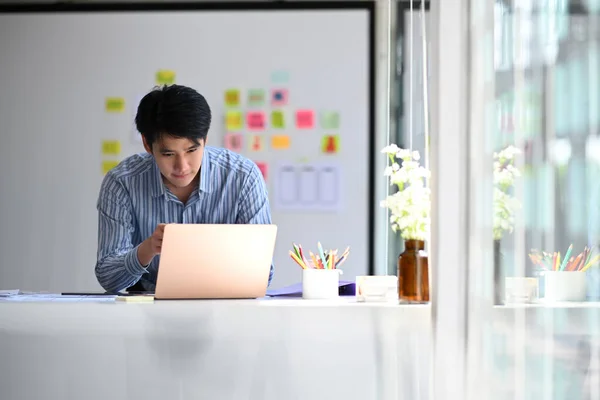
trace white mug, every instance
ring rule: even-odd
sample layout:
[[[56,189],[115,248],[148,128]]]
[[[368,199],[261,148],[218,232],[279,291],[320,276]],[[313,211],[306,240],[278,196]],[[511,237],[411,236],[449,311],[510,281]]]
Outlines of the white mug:
[[[544,273],[545,301],[585,301],[587,289],[586,280],[586,272],[578,271],[547,271]]]
[[[303,269],[302,292],[302,297],[305,299],[331,299],[339,297],[339,277],[342,273],[342,271],[337,269],[321,269],[310,268],[306,269]]]

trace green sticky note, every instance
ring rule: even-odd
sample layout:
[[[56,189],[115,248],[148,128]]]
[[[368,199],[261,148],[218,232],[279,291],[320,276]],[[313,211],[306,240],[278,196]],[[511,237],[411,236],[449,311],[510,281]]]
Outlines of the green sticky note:
[[[109,97],[105,99],[105,108],[106,112],[113,112],[120,113],[124,111],[125,107],[125,99],[120,97]]]
[[[325,129],[338,129],[340,123],[339,112],[325,111],[320,113],[320,123],[322,128]]]
[[[160,85],[164,84],[169,85],[175,83],[175,77],[176,75],[174,71],[170,70],[158,70],[156,74],[156,83]]]
[[[248,104],[249,106],[258,107],[263,106],[265,102],[265,91],[262,89],[250,89],[248,92]]]
[[[278,129],[282,129],[285,128],[285,120],[283,111],[277,110],[271,112],[271,124],[272,128]]]

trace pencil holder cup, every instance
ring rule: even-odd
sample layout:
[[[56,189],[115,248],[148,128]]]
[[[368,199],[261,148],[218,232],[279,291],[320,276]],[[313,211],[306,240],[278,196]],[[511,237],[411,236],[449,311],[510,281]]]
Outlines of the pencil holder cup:
[[[336,269],[303,269],[302,292],[302,297],[305,299],[333,299],[339,297],[339,276],[343,271]]]
[[[554,301],[558,302],[563,301],[585,301],[587,288],[586,281],[586,273],[581,271],[546,271],[544,274],[544,280],[545,294],[544,299],[547,301]]]

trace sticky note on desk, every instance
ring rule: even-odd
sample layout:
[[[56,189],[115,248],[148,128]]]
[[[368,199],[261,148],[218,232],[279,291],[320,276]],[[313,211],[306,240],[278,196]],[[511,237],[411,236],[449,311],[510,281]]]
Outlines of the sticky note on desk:
[[[115,113],[119,113],[124,112],[125,106],[125,99],[121,97],[107,97],[105,100],[105,108],[106,112]]]
[[[154,302],[154,296],[144,295],[140,295],[138,296],[118,296],[114,299],[119,302],[134,303],[150,303]]]
[[[121,145],[120,141],[114,140],[106,140],[102,142],[102,154],[107,155],[119,155],[121,151]]]

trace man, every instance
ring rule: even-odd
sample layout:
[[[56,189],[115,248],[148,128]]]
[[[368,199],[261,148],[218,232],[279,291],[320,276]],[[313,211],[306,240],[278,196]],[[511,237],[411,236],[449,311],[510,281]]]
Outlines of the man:
[[[193,89],[178,84],[154,89],[141,100],[135,120],[137,128],[141,134],[146,152],[128,157],[106,175],[101,185],[97,206],[99,215],[97,260],[95,272],[100,285],[108,292],[121,291],[130,287],[151,291],[155,289],[164,225],[170,223],[254,224],[271,224],[271,217],[267,191],[261,172],[254,162],[228,150],[206,146],[211,119],[211,111],[204,97]],[[269,285],[273,274],[273,266],[270,267]],[[204,245],[200,241],[198,249]]]

